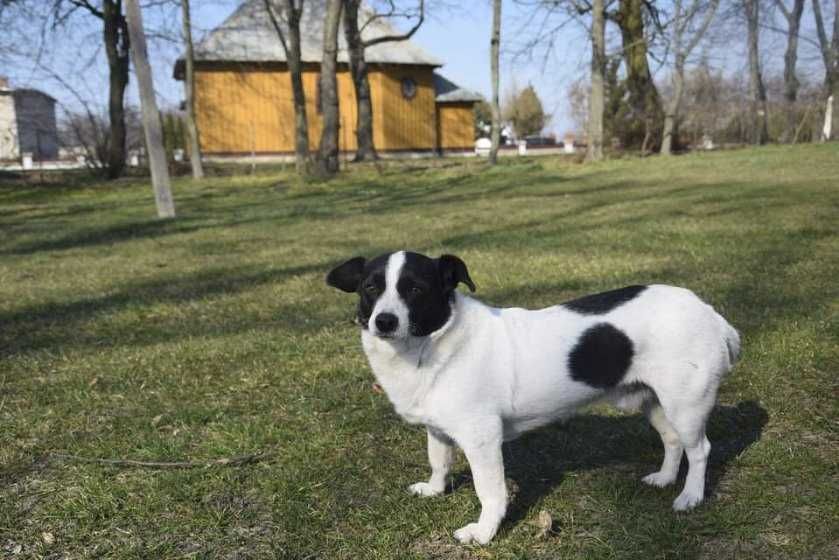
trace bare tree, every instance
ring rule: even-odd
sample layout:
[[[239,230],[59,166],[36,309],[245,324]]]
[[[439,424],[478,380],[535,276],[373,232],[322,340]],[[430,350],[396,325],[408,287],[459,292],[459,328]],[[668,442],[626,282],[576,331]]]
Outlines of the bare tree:
[[[131,39],[131,52],[137,77],[143,117],[143,125],[147,145],[158,218],[175,218],[175,210],[169,178],[160,117],[156,102],[151,71],[149,64],[141,11],[137,0],[126,0],[126,16],[128,29]]]
[[[368,67],[365,56],[366,48],[381,43],[407,40],[412,37],[424,22],[425,11],[424,0],[419,0],[416,12],[397,10],[395,0],[388,0],[388,10],[381,12],[374,11],[364,14],[365,22],[359,26],[359,13],[362,4],[361,0],[344,0],[344,29],[349,57],[349,65],[356,95],[357,117],[357,127],[356,131],[357,145],[355,161],[377,160],[373,134],[373,115],[368,74]],[[414,24],[406,33],[382,35],[365,40],[361,37],[363,30],[379,19],[396,17],[417,18]]]
[[[3,31],[0,35],[0,64],[4,65],[14,57],[18,55],[23,48],[21,44],[21,39],[27,34],[20,32],[20,23],[28,18],[28,8],[21,9],[21,0],[0,0],[0,27]]]
[[[291,81],[295,119],[295,164],[297,172],[302,174],[309,173],[309,145],[308,122],[306,108],[305,92],[302,79],[302,65],[300,23],[304,8],[304,0],[279,0],[282,9],[277,10],[274,4],[277,0],[264,0],[264,5],[274,28],[277,33],[284,51]],[[286,25],[288,38],[281,24],[281,20]]]
[[[494,166],[497,162],[497,156],[500,142],[501,112],[499,98],[499,58],[500,44],[501,14],[502,4],[501,0],[493,0],[493,16],[491,40],[490,44],[491,50],[490,58],[492,91],[491,107],[492,113],[491,136],[491,146],[489,156],[489,163]]]
[[[194,81],[194,50],[193,45],[190,6],[190,0],[181,0],[183,35],[183,39],[186,47],[185,60],[185,69],[186,115],[187,127],[189,135],[190,157],[193,179],[200,179],[204,177],[199,131],[196,121],[195,108]]]
[[[654,21],[658,13],[654,3],[647,0],[619,0],[617,12],[607,14],[620,28],[624,63],[626,74],[627,103],[631,120],[624,135],[624,143],[635,143],[640,139],[641,152],[646,153],[651,146],[651,142],[657,140],[662,120],[661,101],[650,70],[648,58],[649,43],[645,23],[645,14],[649,14]]]
[[[825,121],[823,131],[823,140],[827,141],[839,136],[839,111],[835,106],[839,100],[839,0],[834,0],[834,16],[832,38],[828,42],[822,10],[821,0],[812,0],[813,8],[820,49],[825,68],[825,86],[824,84],[826,102]]]
[[[703,37],[713,19],[719,4],[719,0],[692,0],[690,6],[684,9],[683,0],[674,0],[672,25],[672,37],[671,48],[674,59],[674,67],[671,77],[673,84],[673,94],[666,107],[661,153],[665,155],[672,155],[674,137],[677,133],[677,129],[685,82],[685,67],[687,59]],[[704,12],[701,22],[691,33],[693,22]]]
[[[322,131],[319,148],[318,159],[318,173],[323,176],[331,176],[338,172],[339,166],[339,104],[337,88],[337,62],[338,36],[343,0],[327,0],[323,34],[323,54],[322,58],[320,80],[322,123]]]
[[[587,139],[586,159],[592,161],[603,159],[604,124],[606,103],[606,79],[608,58],[606,52],[606,19],[617,20],[617,13],[606,11],[618,0],[517,0],[517,3],[527,8],[528,15],[519,35],[526,37],[515,56],[530,56],[535,53],[541,51],[543,62],[546,66],[553,49],[560,37],[562,32],[569,23],[576,22],[584,26],[591,40],[592,54],[590,69],[590,83],[585,87],[581,84],[571,88],[576,99],[577,111],[582,117]],[[592,15],[590,25],[583,20],[588,14]]]
[[[592,0],[592,14],[591,37],[592,46],[591,77],[587,131],[588,137],[586,159],[590,161],[597,161],[603,159],[603,125],[605,102],[605,82],[606,62],[605,39],[605,11],[604,0]]]
[[[785,128],[781,136],[781,142],[788,143],[793,140],[797,124],[796,105],[798,90],[800,86],[796,73],[800,27],[805,0],[793,0],[791,8],[787,7],[785,0],[775,0],[775,4],[787,22],[786,36],[787,40],[787,46],[784,58],[784,97],[786,108]]]
[[[743,0],[743,8],[747,26],[747,31],[749,70],[750,118],[750,133],[751,143],[758,145],[766,144],[768,138],[768,127],[767,96],[761,69],[759,50],[759,37],[760,17],[759,4],[758,0]]]
[[[129,62],[130,40],[125,17],[122,13],[122,0],[101,0],[101,9],[87,0],[54,0],[52,7],[54,21],[58,23],[66,21],[70,15],[78,9],[82,9],[103,22],[103,37],[109,69],[109,132],[106,176],[111,179],[119,177],[124,173],[126,158],[126,133],[124,97],[129,78]]]

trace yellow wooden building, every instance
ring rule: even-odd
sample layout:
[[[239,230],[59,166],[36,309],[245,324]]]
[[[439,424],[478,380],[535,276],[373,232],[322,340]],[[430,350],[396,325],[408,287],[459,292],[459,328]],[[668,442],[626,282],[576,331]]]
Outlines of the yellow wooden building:
[[[217,28],[196,45],[195,86],[196,111],[203,152],[208,155],[289,154],[294,151],[294,121],[291,83],[283,48],[267,14],[263,0],[247,0]],[[435,71],[443,64],[410,41],[379,43],[366,49],[373,110],[374,142],[379,153],[470,151],[474,145],[474,126],[473,107],[481,96],[457,86]],[[322,38],[324,0],[307,0],[301,24],[301,53],[305,69],[303,75],[311,147],[317,147],[321,131],[318,83]],[[342,151],[351,153],[356,147],[356,107],[354,90],[347,64],[346,45],[341,32],[339,41],[338,74],[340,125],[339,143]],[[362,32],[365,39],[395,32],[385,19],[372,19]],[[175,66],[175,77],[182,80],[184,63],[181,59]],[[360,15],[360,22],[371,12],[365,10]]]

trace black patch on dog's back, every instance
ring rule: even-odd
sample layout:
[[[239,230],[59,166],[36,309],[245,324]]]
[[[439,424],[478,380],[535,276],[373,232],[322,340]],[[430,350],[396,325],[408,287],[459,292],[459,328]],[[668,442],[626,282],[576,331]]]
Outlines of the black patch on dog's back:
[[[613,387],[619,383],[631,365],[634,353],[633,344],[626,334],[609,323],[599,323],[587,329],[582,335],[569,354],[568,365],[572,379],[600,389],[605,389]]]
[[[647,286],[639,285],[633,285],[618,289],[585,296],[562,304],[562,306],[581,314],[605,314],[635,298],[645,290]]]

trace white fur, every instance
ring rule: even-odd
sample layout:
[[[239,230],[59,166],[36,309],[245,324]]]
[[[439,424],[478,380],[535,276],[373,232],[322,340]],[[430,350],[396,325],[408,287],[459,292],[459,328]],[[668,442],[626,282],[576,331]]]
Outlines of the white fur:
[[[397,329],[389,335],[397,339],[403,339],[408,336],[409,316],[408,309],[397,290],[397,284],[401,270],[405,261],[405,251],[394,252],[389,258],[385,274],[385,290],[376,302],[369,321],[369,327],[374,335],[380,335],[376,327],[375,320],[380,313],[393,313],[399,321]]]
[[[501,446],[503,441],[570,415],[581,406],[604,398],[623,408],[641,407],[662,438],[666,454],[660,470],[642,479],[650,485],[661,486],[674,483],[683,451],[688,455],[689,469],[685,487],[672,506],[677,510],[691,509],[703,500],[707,458],[711,446],[705,436],[705,421],[713,406],[720,380],[730,369],[740,347],[738,334],[721,316],[687,289],[654,284],[630,301],[603,315],[582,315],[560,306],[537,310],[490,308],[475,299],[456,293],[451,316],[445,326],[426,338],[409,337],[406,331],[394,338],[384,340],[369,330],[362,331],[362,343],[373,372],[399,414],[408,422],[427,425],[431,479],[410,486],[411,493],[431,497],[443,493],[455,443],[466,453],[482,508],[479,520],[454,532],[458,541],[486,543],[493,538],[506,511],[507,500]],[[605,392],[572,379],[568,369],[568,355],[582,333],[593,324],[607,322],[624,332],[632,341],[636,355],[623,381],[614,389]],[[407,328],[407,309],[394,289],[405,256],[391,256],[387,272],[387,291],[377,304],[373,314],[386,310],[398,314],[401,328]],[[653,390],[631,391],[634,382],[643,383]]]

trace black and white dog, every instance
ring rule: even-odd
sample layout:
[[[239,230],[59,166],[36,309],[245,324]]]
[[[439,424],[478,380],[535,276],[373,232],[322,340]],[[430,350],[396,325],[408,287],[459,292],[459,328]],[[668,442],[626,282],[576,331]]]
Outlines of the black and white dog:
[[[677,511],[691,509],[703,500],[706,468],[710,445],[705,435],[706,420],[715,402],[718,386],[738,357],[740,341],[736,329],[689,290],[663,285],[633,286],[589,296],[541,310],[490,307],[455,290],[460,282],[476,290],[463,260],[448,254],[435,259],[403,250],[368,261],[358,256],[333,269],[325,279],[330,286],[359,295],[358,319],[362,327],[362,344],[374,374],[402,419],[426,426],[431,477],[408,488],[414,495],[433,496],[443,493],[456,444],[466,453],[482,508],[479,520],[454,532],[457,541],[487,543],[493,538],[506,512],[507,496],[501,445],[527,431],[569,416],[579,407],[603,398],[626,410],[642,409],[663,440],[664,457],[660,470],[643,478],[648,485],[663,486],[674,483],[684,451],[690,464],[684,488],[672,505]]]

